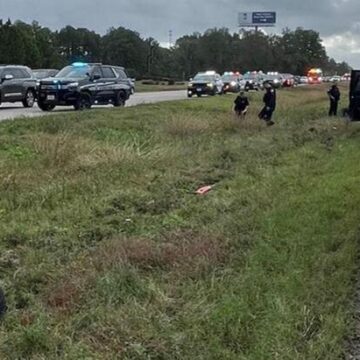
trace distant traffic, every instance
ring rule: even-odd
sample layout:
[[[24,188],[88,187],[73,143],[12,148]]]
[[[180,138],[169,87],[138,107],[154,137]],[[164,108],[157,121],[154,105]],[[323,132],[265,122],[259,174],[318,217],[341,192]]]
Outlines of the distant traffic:
[[[74,62],[61,70],[53,69],[31,69],[25,66],[15,65],[0,65],[0,103],[5,102],[15,103],[20,101],[25,108],[32,108],[36,103],[42,111],[51,111],[57,106],[71,106],[76,110],[90,109],[93,105],[103,105],[124,106],[126,102],[135,91],[135,80],[130,78],[123,67],[98,63]],[[320,84],[324,82],[350,81],[350,74],[325,76],[321,69],[315,68],[309,70],[306,76],[295,75],[273,71],[265,73],[261,71],[249,71],[243,74],[239,72],[228,71],[221,75],[212,70],[197,73],[189,82],[187,88],[187,96],[190,98],[194,96],[200,97],[204,95],[214,96],[229,93],[237,93],[241,91],[263,91],[268,83],[273,89],[290,88],[303,84]]]
[[[242,74],[239,72],[225,72],[222,76],[215,71],[211,70],[197,73],[194,77],[189,80],[187,91],[188,97],[207,95],[213,96],[218,94],[220,95],[228,93],[237,93],[240,91],[255,91],[264,90],[266,84],[270,84],[274,89],[285,88],[290,88],[307,84],[311,85],[316,84],[320,84],[324,82],[331,82],[350,81],[350,74],[328,76],[324,76],[322,70],[314,68],[309,70],[306,76],[294,75],[286,73],[273,72],[251,71]]]

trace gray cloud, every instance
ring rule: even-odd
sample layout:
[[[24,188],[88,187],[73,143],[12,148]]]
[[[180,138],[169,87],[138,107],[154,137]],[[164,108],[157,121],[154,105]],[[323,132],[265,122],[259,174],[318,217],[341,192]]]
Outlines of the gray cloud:
[[[144,37],[152,36],[162,43],[167,43],[169,29],[173,30],[174,38],[197,31],[201,32],[211,27],[227,27],[233,31],[237,31],[237,12],[242,11],[275,10],[278,14],[278,26],[270,31],[281,32],[282,28],[288,27],[293,29],[299,26],[319,31],[322,37],[330,55],[335,57],[338,61],[345,60],[349,62],[354,66],[360,67],[360,21],[358,15],[360,11],[360,0],[354,0],[242,0],[92,0],[64,0],[60,2],[53,0],[0,0],[0,16],[4,18],[20,19],[29,22],[35,19],[43,25],[53,29],[57,29],[69,24],[76,27],[86,27],[104,34],[110,27],[124,26],[137,31]]]

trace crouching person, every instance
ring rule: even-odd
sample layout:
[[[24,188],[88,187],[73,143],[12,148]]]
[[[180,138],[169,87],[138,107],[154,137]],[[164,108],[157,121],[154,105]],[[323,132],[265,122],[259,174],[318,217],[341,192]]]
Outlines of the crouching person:
[[[250,106],[248,99],[243,91],[241,91],[239,95],[237,97],[234,102],[234,112],[238,117],[245,118],[246,115],[248,110],[249,104]]]

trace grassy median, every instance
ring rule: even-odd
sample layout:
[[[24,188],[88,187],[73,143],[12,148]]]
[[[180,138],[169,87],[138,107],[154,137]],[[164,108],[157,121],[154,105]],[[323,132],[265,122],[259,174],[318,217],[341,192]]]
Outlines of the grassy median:
[[[168,85],[168,82],[160,82],[156,83],[151,81],[147,83],[144,84],[143,81],[136,81],[135,86],[135,91],[138,92],[146,92],[167,91],[173,91],[184,90],[184,92],[187,88],[187,82],[176,82],[176,83],[172,85]]]
[[[6,291],[9,310],[0,328],[0,359],[215,359],[307,359],[340,359],[344,346],[344,339],[351,330],[350,304],[358,261],[360,198],[359,176],[360,126],[325,117],[327,105],[325,88],[313,87],[279,91],[275,126],[269,129],[255,117],[261,105],[261,94],[251,94],[251,111],[246,121],[237,121],[231,114],[233,96],[227,96],[122,109],[100,110],[0,123],[0,284]],[[193,194],[202,185],[215,185],[205,197]]]

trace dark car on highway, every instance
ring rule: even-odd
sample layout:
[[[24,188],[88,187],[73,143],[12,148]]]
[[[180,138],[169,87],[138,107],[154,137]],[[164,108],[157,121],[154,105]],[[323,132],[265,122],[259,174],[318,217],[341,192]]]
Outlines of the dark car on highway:
[[[134,94],[135,92],[135,79],[129,77],[125,69],[125,68],[117,66],[113,68],[117,74],[118,77],[125,83],[129,85],[131,90],[131,94]]]
[[[38,93],[40,82],[40,80],[47,78],[56,76],[56,75],[59,71],[60,70],[52,69],[33,69],[32,72],[37,81],[37,91]]]
[[[32,70],[34,77],[38,80],[39,80],[47,78],[56,76],[59,71],[60,70],[52,69],[34,69]]]
[[[282,86],[285,87],[294,87],[295,85],[295,77],[291,74],[290,74],[284,73],[286,74],[281,74],[283,81]]]
[[[191,79],[188,85],[188,97],[193,97],[191,96],[196,95],[199,97],[203,95],[209,95],[213,96],[217,94],[223,94],[223,82],[219,74],[213,71],[209,71],[205,72],[199,73],[192,79]]]
[[[21,102],[24,107],[28,108],[33,107],[36,99],[36,80],[33,75],[31,70],[28,67],[15,65],[0,65],[0,104],[3,102]]]
[[[264,83],[269,83],[274,88],[281,88],[283,85],[283,81],[284,81],[281,75],[279,74],[266,74],[264,78]]]
[[[52,111],[57,105],[68,106],[72,106],[77,110],[89,109],[94,105],[104,105],[111,104],[115,106],[123,106],[129,98],[131,94],[131,86],[118,74],[117,67],[108,65],[89,63],[74,63],[64,68],[53,78],[42,79],[40,82],[38,93],[38,106],[44,111]]]
[[[244,75],[240,81],[241,89],[242,90],[248,91],[253,90],[258,91],[262,89],[263,79],[263,74],[261,74],[254,72],[249,72]]]
[[[224,84],[223,90],[224,88],[224,93],[226,93],[230,92],[235,93],[239,92],[241,87],[240,82],[241,77],[239,73],[227,72],[229,73],[224,73],[222,77],[222,80]]]

